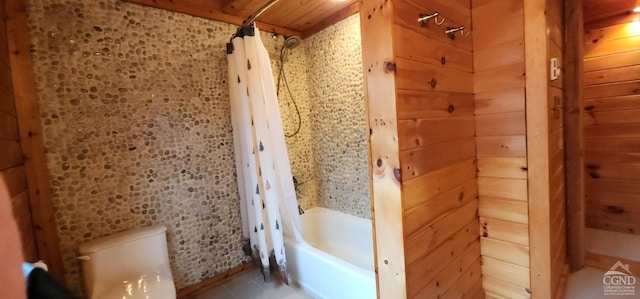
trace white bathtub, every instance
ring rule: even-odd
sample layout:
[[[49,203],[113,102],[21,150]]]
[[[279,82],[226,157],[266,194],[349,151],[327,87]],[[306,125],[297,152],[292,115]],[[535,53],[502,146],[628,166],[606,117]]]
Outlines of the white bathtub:
[[[371,220],[357,217],[323,208],[312,208],[301,215],[302,233],[305,243],[300,243],[285,236],[285,245],[288,272],[294,283],[300,286],[317,298],[336,299],[346,298],[371,299],[376,298],[372,228]]]

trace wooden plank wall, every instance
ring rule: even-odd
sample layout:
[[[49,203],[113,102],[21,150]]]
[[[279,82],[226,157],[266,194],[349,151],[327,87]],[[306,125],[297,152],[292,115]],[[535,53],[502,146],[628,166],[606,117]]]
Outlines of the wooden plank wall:
[[[567,247],[566,196],[564,130],[564,115],[563,111],[564,105],[564,72],[555,80],[549,80],[551,75],[547,74],[548,82],[548,106],[547,110],[549,137],[549,148],[548,152],[549,162],[549,190],[550,208],[549,215],[551,231],[550,237],[551,255],[551,294],[558,299],[564,298],[564,293],[568,271]],[[547,62],[552,58],[557,58],[559,68],[564,65],[564,5],[563,1],[551,0],[546,0],[547,22]]]
[[[633,21],[633,16],[619,15],[619,16],[591,22],[585,24],[584,44],[584,80],[585,88],[583,94],[585,153],[586,222],[588,227],[636,234],[640,234],[640,23]]]
[[[35,236],[32,224],[26,178],[25,169],[19,137],[9,59],[5,8],[3,2],[0,6],[0,148],[2,148],[2,155],[0,155],[0,174],[7,185],[21,237],[24,257],[28,261],[35,262],[38,258]]]
[[[483,283],[488,298],[530,298],[529,236],[525,102],[524,20],[523,1],[477,0],[472,2],[473,8],[476,134],[478,158],[479,214],[480,214]]]
[[[480,254],[476,169],[475,160],[475,138],[472,37],[457,36],[453,41],[444,33],[447,27],[464,26],[471,29],[471,9],[469,0],[445,0],[423,1],[395,1],[393,31],[395,56],[396,104],[398,120],[398,141],[402,180],[402,204],[407,298],[476,298],[482,295],[481,263]],[[426,26],[420,26],[416,19],[419,13],[427,14],[437,12],[447,21],[439,27],[433,20]]]

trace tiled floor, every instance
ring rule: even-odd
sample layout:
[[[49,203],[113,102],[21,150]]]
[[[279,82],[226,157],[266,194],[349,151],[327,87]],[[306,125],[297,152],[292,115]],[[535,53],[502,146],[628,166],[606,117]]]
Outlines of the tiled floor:
[[[197,296],[196,299],[314,299],[314,297],[294,286],[288,286],[283,283],[272,274],[272,282],[265,283],[259,270],[255,270]]]

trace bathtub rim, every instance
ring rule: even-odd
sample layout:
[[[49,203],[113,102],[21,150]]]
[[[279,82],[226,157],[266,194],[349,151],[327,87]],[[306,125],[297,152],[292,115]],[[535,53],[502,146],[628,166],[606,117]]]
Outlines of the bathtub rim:
[[[375,247],[373,253],[374,264],[372,270],[367,269],[337,257],[319,249],[313,246],[304,240],[300,242],[293,237],[286,235],[285,234],[284,239],[285,244],[298,249],[306,251],[306,253],[315,255],[319,258],[326,261],[330,265],[357,277],[360,279],[371,280],[377,288],[377,282],[375,272]],[[357,221],[367,225],[372,226],[372,220],[333,210],[321,207],[314,207],[305,211],[305,214],[313,214],[328,213],[349,218],[353,221]],[[292,277],[292,282],[296,285],[315,296],[322,297],[317,291]],[[289,248],[285,248],[287,251]],[[373,234],[373,226],[372,229]]]

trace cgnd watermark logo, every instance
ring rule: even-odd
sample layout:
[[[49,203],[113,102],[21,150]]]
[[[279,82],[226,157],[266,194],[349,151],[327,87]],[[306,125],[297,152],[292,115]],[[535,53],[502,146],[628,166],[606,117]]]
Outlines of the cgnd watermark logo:
[[[635,290],[636,278],[630,270],[628,264],[624,264],[618,260],[604,275],[602,280],[603,286],[604,295],[629,295],[631,296],[635,295]]]

